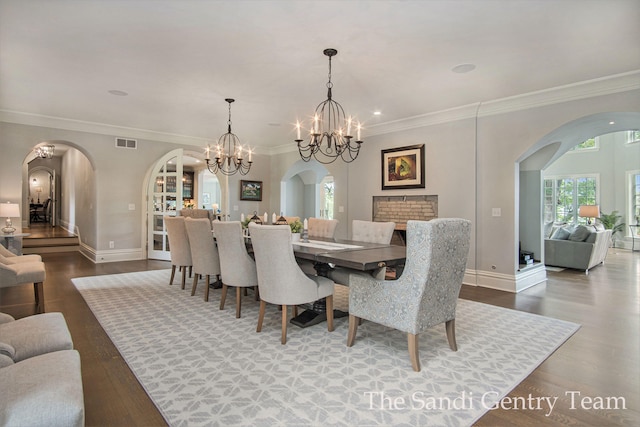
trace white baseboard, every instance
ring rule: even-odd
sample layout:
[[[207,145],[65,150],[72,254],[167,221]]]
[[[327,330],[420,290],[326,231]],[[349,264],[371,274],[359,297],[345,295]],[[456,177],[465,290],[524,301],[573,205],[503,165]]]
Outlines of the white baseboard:
[[[139,260],[145,259],[142,248],[136,248],[117,250],[108,250],[98,251],[86,245],[81,244],[80,251],[85,257],[95,263],[102,263],[126,261]]]
[[[515,293],[520,292],[530,287],[546,281],[546,271],[543,264],[526,270],[513,275],[484,271],[478,271],[476,274],[477,286],[483,287]]]

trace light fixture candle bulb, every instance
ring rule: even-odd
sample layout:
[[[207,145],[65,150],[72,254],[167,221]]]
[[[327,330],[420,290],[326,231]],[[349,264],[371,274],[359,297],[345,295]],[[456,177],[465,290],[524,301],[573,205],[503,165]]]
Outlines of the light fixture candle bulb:
[[[316,134],[318,133],[319,125],[319,119],[317,114],[315,114],[314,119],[314,125],[313,129]]]
[[[298,120],[296,123],[297,137],[297,139],[300,140],[301,138],[301,133],[300,124]]]
[[[347,136],[351,136],[351,128],[352,120],[351,115],[348,119],[347,124]]]
[[[359,122],[358,121],[357,130],[357,140],[360,141],[361,141],[361,126]]]

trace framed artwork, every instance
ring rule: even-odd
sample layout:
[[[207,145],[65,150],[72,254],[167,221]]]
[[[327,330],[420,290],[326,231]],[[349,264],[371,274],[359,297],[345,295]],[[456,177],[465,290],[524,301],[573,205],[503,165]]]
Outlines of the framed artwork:
[[[240,195],[240,200],[257,201],[262,201],[262,181],[253,181],[241,180]]]
[[[424,144],[394,148],[381,151],[382,173],[382,190],[397,189],[420,188],[425,188],[425,151]]]

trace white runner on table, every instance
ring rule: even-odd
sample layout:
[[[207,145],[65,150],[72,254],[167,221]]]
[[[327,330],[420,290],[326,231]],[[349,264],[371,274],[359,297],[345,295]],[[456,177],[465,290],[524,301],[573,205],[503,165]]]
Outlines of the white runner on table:
[[[292,242],[294,245],[311,247],[329,250],[357,249],[364,247],[362,246],[354,245],[331,242],[310,240],[307,242],[300,240]]]

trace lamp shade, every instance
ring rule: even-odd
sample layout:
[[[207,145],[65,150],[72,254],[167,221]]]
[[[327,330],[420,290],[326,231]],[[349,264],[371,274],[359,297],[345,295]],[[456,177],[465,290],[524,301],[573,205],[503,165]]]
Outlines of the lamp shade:
[[[578,212],[579,217],[588,218],[600,218],[600,212],[599,205],[583,205],[579,207],[579,214]]]
[[[13,217],[20,217],[20,214],[19,205],[15,203],[6,202],[8,203],[4,203],[0,204],[0,217],[8,218]]]

